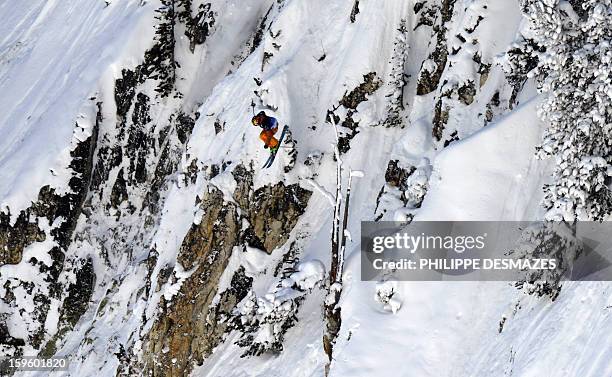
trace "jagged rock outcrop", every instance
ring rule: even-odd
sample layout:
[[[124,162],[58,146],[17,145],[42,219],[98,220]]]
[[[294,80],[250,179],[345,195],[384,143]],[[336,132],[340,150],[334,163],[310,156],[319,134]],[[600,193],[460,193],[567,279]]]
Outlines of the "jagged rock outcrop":
[[[341,154],[347,153],[350,148],[350,142],[359,132],[359,123],[352,118],[357,112],[357,108],[359,104],[367,100],[368,96],[371,95],[381,87],[382,82],[377,76],[375,72],[370,72],[367,74],[363,75],[363,82],[342,97],[339,102],[338,107],[328,111],[327,116],[327,121],[338,126],[343,133],[339,135],[338,148]],[[346,115],[342,121],[340,116],[336,115],[335,112],[341,105],[346,111]]]
[[[168,119],[154,119],[152,111],[164,96],[169,96],[174,89],[175,72],[166,68],[176,68],[169,51],[174,49],[174,40],[168,27],[178,16],[164,11],[160,17],[153,46],[145,52],[142,63],[131,69],[124,68],[115,82],[114,91],[110,96],[96,95],[88,100],[96,102],[100,98],[114,98],[116,114],[103,119],[103,103],[98,101],[93,123],[86,139],[77,143],[71,154],[70,168],[73,173],[67,184],[66,194],[46,185],[40,189],[37,201],[18,215],[14,224],[10,223],[11,213],[0,212],[0,265],[26,263],[36,267],[44,284],[34,284],[25,277],[21,279],[9,277],[5,282],[0,297],[6,304],[10,314],[22,320],[31,335],[26,339],[13,338],[8,331],[0,342],[13,349],[12,354],[20,354],[21,348],[26,344],[46,355],[51,355],[62,345],[63,337],[70,332],[89,308],[91,297],[98,283],[105,285],[106,276],[97,276],[93,268],[93,258],[98,258],[102,265],[114,269],[124,254],[131,258],[142,249],[148,249],[145,239],[156,221],[152,215],[159,210],[168,176],[175,172],[198,115],[180,108]],[[214,16],[209,5],[200,9],[186,30],[195,45],[203,43],[214,23]],[[33,243],[52,240],[54,244],[47,252],[49,260],[22,260],[23,250]],[[33,310],[23,308],[13,293],[25,289],[32,295]],[[94,256],[78,255],[82,243],[98,251]],[[57,321],[52,324],[46,323],[49,309],[56,306]],[[191,4],[182,4],[177,10],[183,12],[179,17],[186,18]],[[130,221],[145,226],[136,231]],[[77,280],[79,284],[70,284],[71,277]],[[103,227],[105,232],[96,232]],[[77,120],[77,130],[81,129]]]
[[[248,220],[252,227],[255,236],[260,243],[265,251],[272,252],[274,248],[284,243],[287,239],[289,233],[305,209],[306,204],[310,198],[311,192],[306,190],[295,184],[287,186],[280,182],[272,186],[265,186],[255,191],[250,199],[251,204],[248,208]]]
[[[416,167],[399,160],[389,160],[385,173],[385,184],[381,189],[376,200],[375,217],[376,221],[381,220],[388,212],[389,207],[397,209],[401,206],[405,208],[403,217],[407,221],[411,220],[418,209],[419,209],[427,191],[430,172],[430,166],[426,164]]]
[[[41,187],[38,196],[38,200],[25,210],[21,211],[14,224],[10,224],[10,214],[0,212],[0,266],[6,264],[16,264],[20,262],[23,249],[34,242],[43,242],[47,237],[38,225],[39,218],[44,218],[52,225],[56,219],[60,220],[59,226],[53,228],[49,234],[64,250],[68,244],[88,190],[91,179],[91,170],[93,162],[93,155],[96,148],[101,111],[99,107],[95,125],[90,136],[76,145],[75,149],[70,154],[72,159],[69,168],[73,172],[68,184],[70,191],[65,194],[58,194],[55,189],[48,186]]]
[[[226,267],[234,247],[238,245],[240,225],[236,204],[224,202],[222,192],[214,188],[203,195],[200,206],[207,209],[199,224],[194,224],[184,239],[177,261],[187,270],[196,269],[182,284],[179,292],[171,303],[162,298],[160,304],[161,313],[148,336],[147,357],[144,363],[145,370],[150,370],[155,375],[179,375],[190,368],[192,359],[201,362],[204,356],[208,355],[219,341],[224,329],[207,319],[208,309],[215,297],[217,284]]]
[[[21,355],[26,342],[36,348],[41,347],[45,339],[47,317],[49,312],[51,300],[60,298],[62,294],[62,287],[58,280],[61,272],[64,268],[65,254],[73,234],[90,186],[94,152],[96,148],[101,116],[100,103],[99,105],[95,123],[90,136],[78,144],[70,154],[72,159],[69,167],[73,173],[68,183],[69,192],[62,194],[57,193],[56,189],[46,186],[41,188],[36,202],[20,213],[15,223],[11,225],[9,214],[0,213],[0,265],[26,263],[38,269],[42,280],[47,284],[46,288],[37,286],[26,277],[15,276],[7,278],[3,284],[4,292],[0,298],[8,313],[22,313],[35,322],[30,323],[30,336],[26,339],[19,339],[10,335],[4,323],[7,318],[2,318],[0,328],[4,334],[0,338],[0,345],[9,349],[8,355]],[[52,239],[54,245],[48,252],[50,261],[40,260],[34,257],[22,262],[23,249],[36,242],[41,242]],[[20,303],[16,301],[14,292],[24,289],[32,295],[33,310],[29,313],[20,307]],[[86,306],[92,290],[87,290],[73,300],[68,306]],[[48,224],[43,232],[40,225],[43,221]]]
[[[223,338],[229,324],[228,320],[232,310],[245,296],[250,288],[251,279],[239,270],[234,274],[229,288],[223,292],[218,292],[219,279],[225,270],[232,252],[241,252],[237,246],[246,244],[269,252],[285,243],[307,204],[311,193],[295,184],[287,186],[281,182],[252,191],[252,171],[239,164],[232,173],[237,183],[233,202],[225,201],[222,192],[213,186],[203,194],[198,205],[204,212],[199,224],[193,224],[184,239],[177,260],[185,270],[193,270],[190,276],[182,282],[178,293],[168,302],[163,297],[160,306],[160,313],[147,337],[147,351],[142,367],[145,372],[158,376],[168,376],[183,375],[192,369],[194,363],[202,363]],[[245,221],[249,224],[245,229],[241,224]]]
[[[18,264],[22,258],[23,249],[34,242],[40,242],[44,241],[46,237],[44,232],[39,228],[37,224],[27,221],[29,217],[24,210],[19,216],[13,225],[10,224],[10,215],[4,213],[0,213],[0,265],[9,264]]]
[[[448,53],[448,47],[446,41],[447,24],[451,19],[454,8],[455,0],[444,0],[439,4],[428,4],[426,8],[422,9],[424,2],[415,4],[415,12],[420,17],[415,29],[422,25],[432,26],[435,37],[435,47],[425,62],[419,77],[416,91],[417,95],[425,95],[432,92],[438,88],[442,74],[446,68]]]

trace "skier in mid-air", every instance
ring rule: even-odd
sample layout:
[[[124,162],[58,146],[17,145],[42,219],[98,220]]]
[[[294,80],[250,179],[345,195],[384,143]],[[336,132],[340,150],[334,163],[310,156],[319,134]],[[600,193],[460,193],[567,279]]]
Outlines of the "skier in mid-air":
[[[279,146],[279,141],[273,136],[278,130],[278,121],[273,117],[266,115],[264,111],[260,111],[257,115],[253,116],[252,121],[252,125],[261,127],[260,138],[264,143],[264,148],[269,148],[271,153],[274,154],[278,150]]]

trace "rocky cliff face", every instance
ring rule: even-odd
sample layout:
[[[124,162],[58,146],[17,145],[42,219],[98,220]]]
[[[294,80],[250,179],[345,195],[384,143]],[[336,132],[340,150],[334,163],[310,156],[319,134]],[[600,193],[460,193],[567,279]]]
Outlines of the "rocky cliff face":
[[[173,301],[160,297],[155,315],[148,318],[144,313],[134,330],[151,327],[144,332],[146,356],[142,361],[132,344],[122,343],[117,356],[120,371],[130,373],[137,370],[158,375],[181,375],[192,368],[193,360],[203,360],[223,338],[227,324],[223,322],[250,287],[249,278],[236,272],[229,288],[218,292],[219,279],[226,269],[230,256],[247,245],[270,252],[285,243],[300,216],[305,211],[311,192],[295,184],[276,183],[253,188],[253,167],[238,166],[227,169],[230,163],[199,168],[195,159],[183,175],[179,167],[192,131],[200,115],[176,87],[177,57],[185,46],[176,42],[182,33],[189,38],[188,54],[204,43],[215,26],[215,13],[209,2],[195,5],[190,1],[162,1],[157,11],[154,41],[135,68],[123,68],[114,83],[112,93],[99,93],[89,100],[97,105],[90,124],[77,122],[75,134],[86,128],[87,138],[75,144],[69,168],[72,173],[66,194],[47,186],[41,188],[37,201],[16,216],[8,209],[0,214],[0,265],[32,265],[33,276],[3,275],[3,318],[0,336],[4,355],[39,354],[50,356],[59,351],[70,333],[89,309],[95,322],[115,311],[115,297],[126,282],[126,264],[144,272],[130,301],[148,300],[155,293],[180,279],[180,287]],[[180,268],[159,260],[151,239],[156,232],[168,187],[176,184],[193,185],[203,171],[207,180],[221,173],[233,174],[238,185],[230,202],[214,184],[197,194],[195,206],[204,214],[186,233],[175,258]],[[21,322],[27,323],[26,337],[17,337],[8,324]],[[19,294],[28,297],[35,310],[24,310],[24,303],[15,298]],[[91,346],[95,337],[87,334],[79,343]],[[41,245],[35,256],[23,251],[33,245]],[[181,271],[190,271],[189,278],[177,277]],[[125,271],[117,275],[107,271],[117,268]],[[217,292],[221,298],[212,304]],[[160,111],[168,115],[155,116]]]
[[[138,36],[126,39],[127,55],[114,63],[82,100],[72,130],[65,175],[53,172],[53,183],[38,187],[38,195],[26,205],[0,210],[0,355],[67,354],[74,358],[69,374],[176,376],[236,373],[252,368],[253,374],[279,375],[288,364],[307,375],[323,372],[321,306],[325,297],[320,276],[329,260],[329,235],[337,164],[366,173],[355,185],[350,205],[347,298],[342,295],[343,316],[356,312],[354,298],[361,289],[370,301],[374,294],[356,283],[354,260],[360,220],[411,220],[421,212],[429,191],[443,179],[434,162],[440,154],[502,119],[536,94],[527,74],[536,66],[541,48],[518,31],[523,23],[519,3],[445,0],[374,2],[260,0],[248,5],[231,1],[157,0],[132,4]],[[290,126],[290,134],[271,169],[260,169],[268,152],[262,149],[250,119],[254,108],[265,110]],[[341,353],[361,326],[344,320],[337,351]],[[113,0],[97,11],[105,17],[124,13]],[[228,371],[219,366],[234,358],[244,361],[244,370]],[[539,191],[541,175],[535,176],[522,186]],[[243,320],[244,305],[251,303],[260,311]],[[244,328],[265,327],[254,336]],[[538,123],[534,113],[524,121]],[[261,346],[244,352],[254,342]]]
[[[235,202],[225,202],[222,192],[213,187],[210,191],[203,194],[199,204],[204,213],[198,224],[194,224],[186,235],[177,258],[183,269],[193,271],[182,284],[174,301],[168,302],[162,298],[160,304],[160,314],[149,333],[147,338],[144,366],[144,372],[162,376],[183,375],[190,371],[194,361],[201,364],[205,357],[209,356],[222,339],[230,322],[232,311],[248,292],[252,279],[247,277],[239,270],[234,273],[229,287],[222,292],[218,292],[219,279],[226,269],[232,252],[240,253],[245,246],[256,247],[270,252],[286,242],[298,219],[304,212],[311,194],[297,185],[286,186],[280,183],[272,187],[265,186],[253,192],[251,173],[239,165],[234,176],[251,182],[240,185],[233,195]]]

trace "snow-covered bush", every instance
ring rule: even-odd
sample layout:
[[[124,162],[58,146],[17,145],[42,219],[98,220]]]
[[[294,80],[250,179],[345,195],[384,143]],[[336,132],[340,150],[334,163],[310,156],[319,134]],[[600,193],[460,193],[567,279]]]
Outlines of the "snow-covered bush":
[[[428,188],[429,177],[431,173],[430,165],[423,165],[415,170],[414,173],[409,176],[406,181],[406,188],[404,192],[405,203],[407,207],[415,208],[419,208],[427,192]]]
[[[509,106],[512,108],[514,105],[518,94],[522,88],[528,77],[529,73],[537,67],[539,62],[539,54],[545,52],[545,48],[537,43],[532,39],[523,37],[513,43],[511,47],[506,53],[502,60],[502,67],[505,73],[506,78],[513,89],[511,94]]]
[[[548,209],[547,218],[553,220],[604,220],[612,212],[612,194],[608,186],[612,171],[612,79],[610,75],[612,68],[612,0],[588,0],[574,5],[576,9],[567,1],[551,0],[531,1],[523,3],[536,42],[545,48],[545,53],[539,53],[539,65],[530,73],[537,78],[540,90],[549,94],[539,110],[539,115],[548,125],[537,153],[539,157],[555,156],[556,164],[552,183],[544,187],[544,206]]]
[[[401,307],[402,303],[399,299],[397,293],[397,282],[393,281],[386,281],[384,282],[380,282],[376,284],[376,289],[375,300],[381,303],[385,311],[391,312],[395,314]]]
[[[233,327],[243,332],[240,338],[236,343],[240,346],[248,348],[242,357],[251,355],[258,356],[266,352],[280,352],[283,348],[283,341],[286,331],[296,323],[298,310],[307,293],[319,285],[324,278],[325,272],[323,264],[318,259],[304,263],[299,263],[293,273],[281,280],[266,294],[258,297],[252,290],[234,310],[235,322]]]

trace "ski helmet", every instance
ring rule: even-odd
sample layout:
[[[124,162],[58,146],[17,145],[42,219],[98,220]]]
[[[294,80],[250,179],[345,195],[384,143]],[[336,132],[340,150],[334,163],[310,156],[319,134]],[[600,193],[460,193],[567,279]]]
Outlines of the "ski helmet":
[[[265,116],[265,112],[264,111],[260,111],[258,114],[252,117],[252,124],[255,126],[259,126],[263,121]]]

